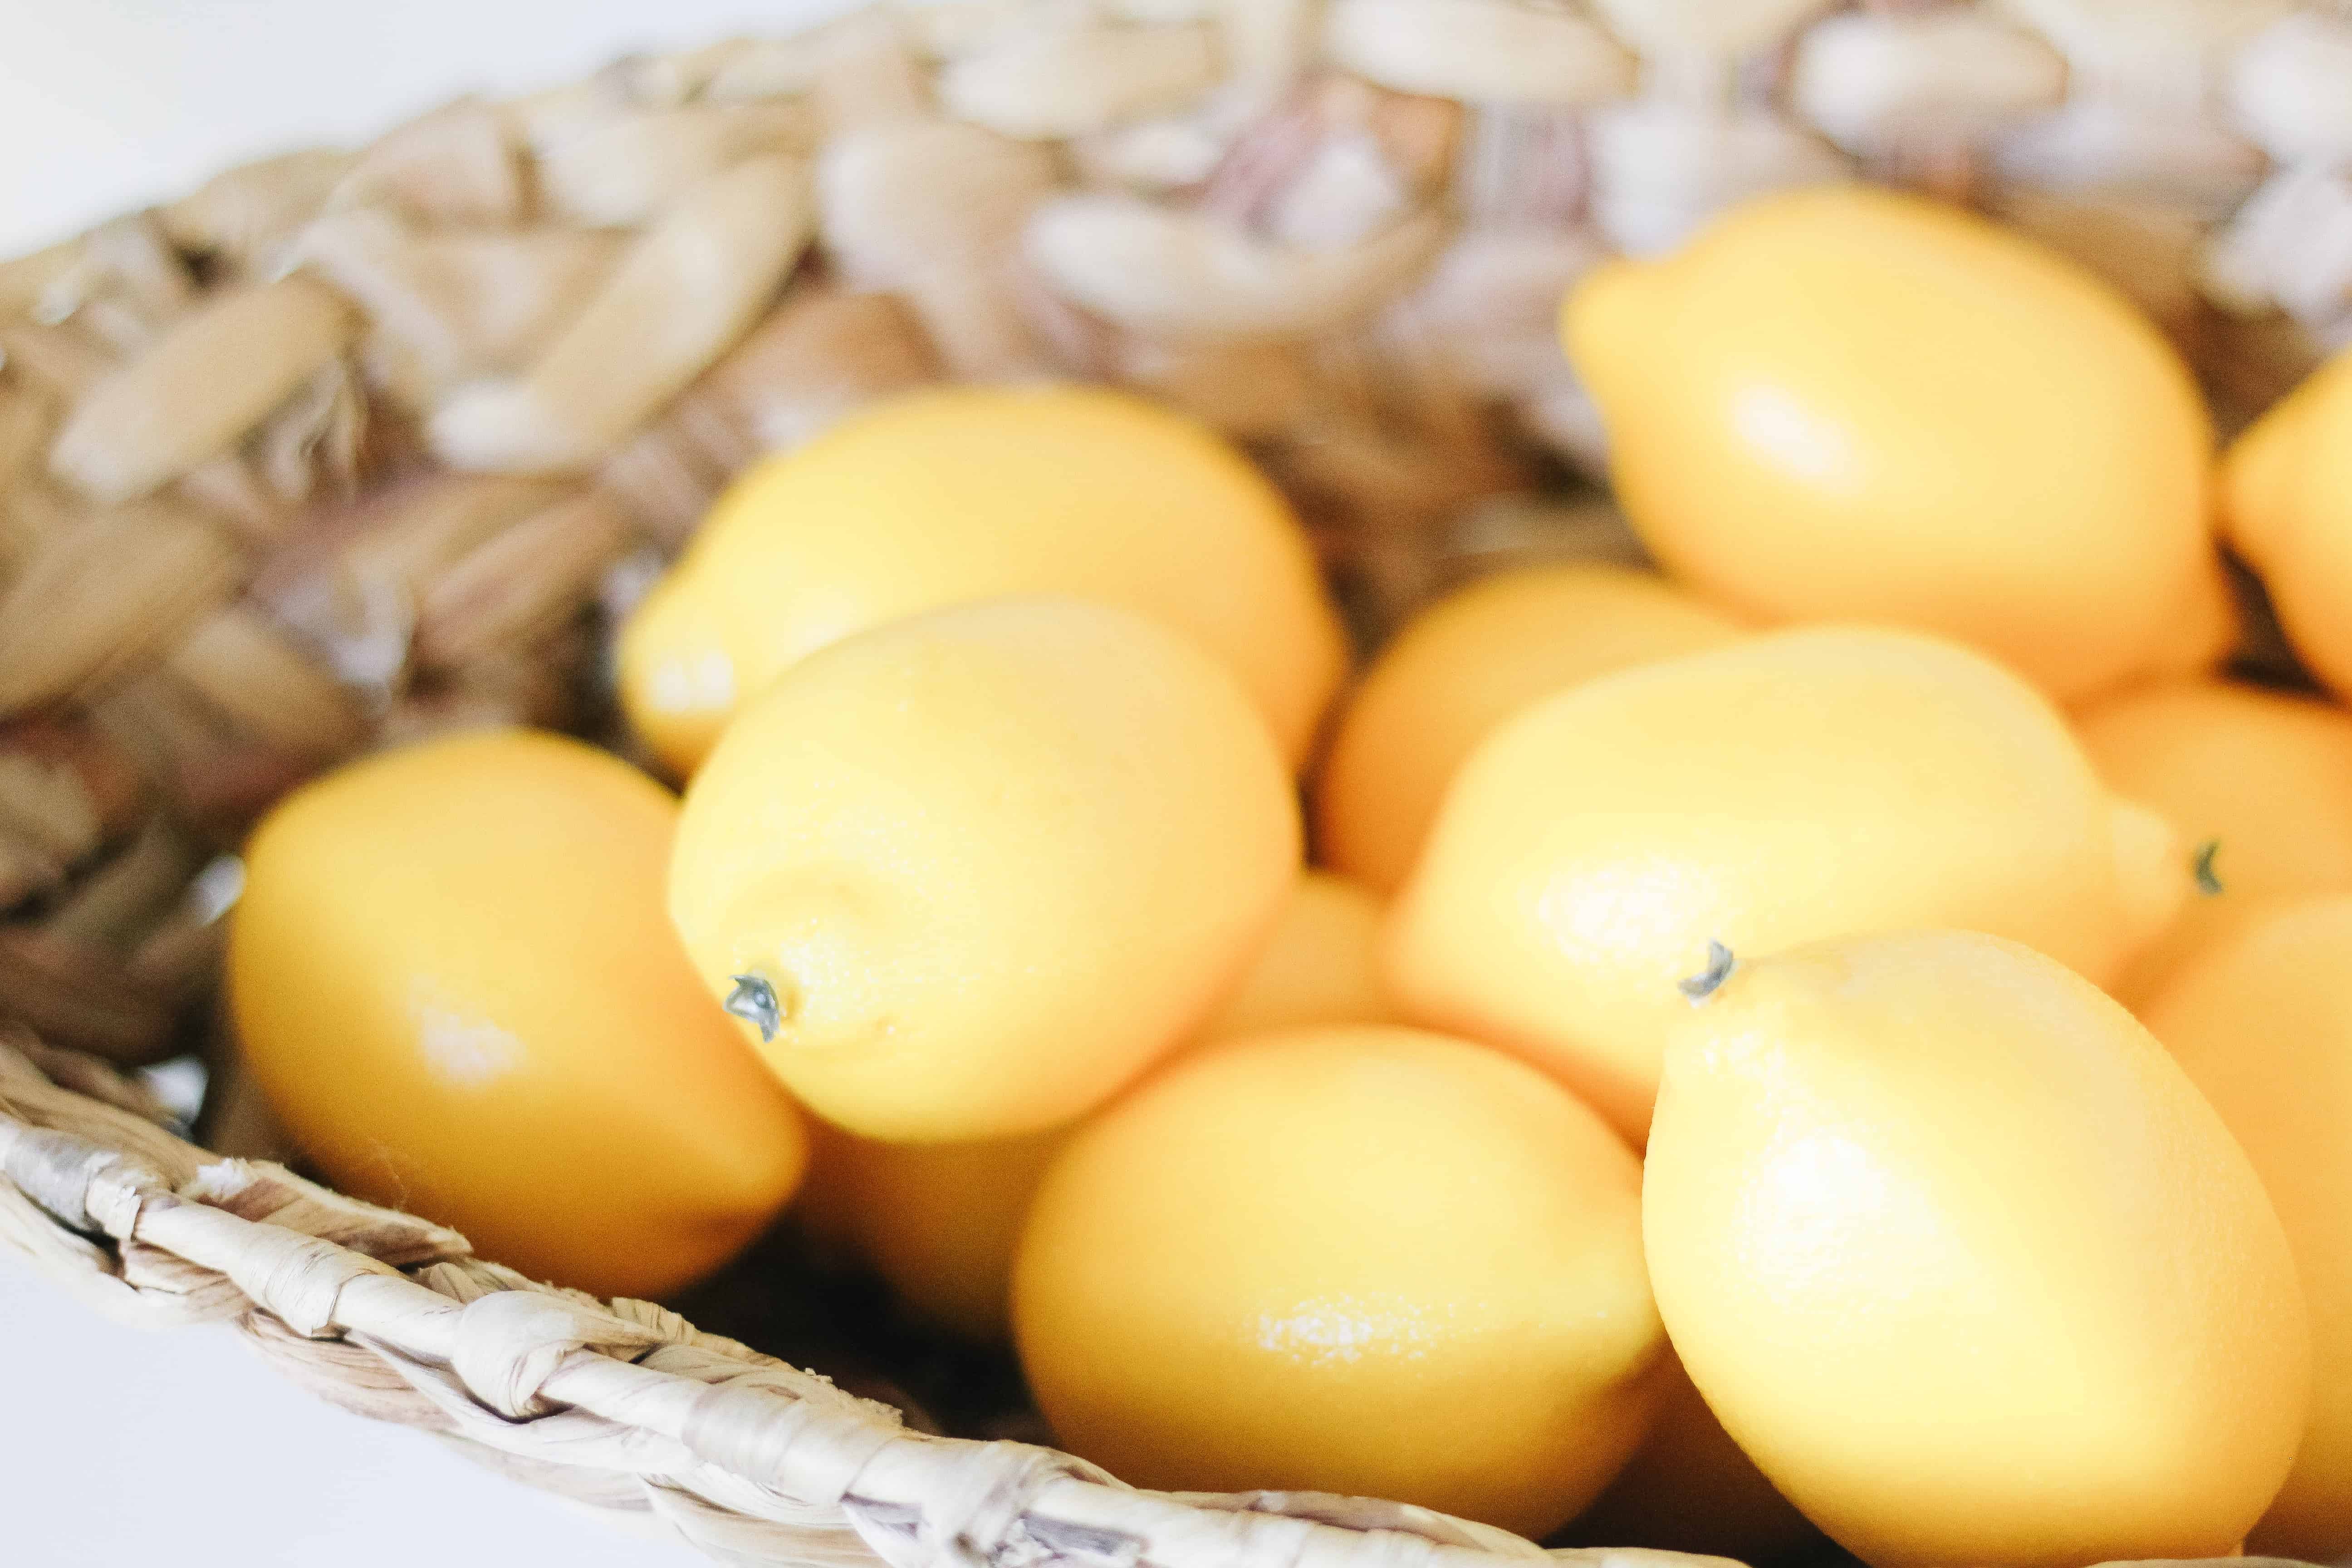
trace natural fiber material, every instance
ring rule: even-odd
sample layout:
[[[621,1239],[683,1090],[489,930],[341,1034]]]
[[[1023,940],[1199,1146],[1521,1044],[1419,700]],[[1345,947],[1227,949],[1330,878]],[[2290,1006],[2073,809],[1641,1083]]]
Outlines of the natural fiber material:
[[[235,898],[241,830],[292,783],[367,746],[485,721],[569,725],[618,744],[603,689],[602,641],[732,473],[868,399],[942,377],[1114,379],[1184,406],[1243,441],[1299,502],[1358,625],[1373,634],[1438,585],[1503,562],[1629,549],[1605,506],[1529,495],[1560,468],[1603,471],[1599,429],[1552,337],[1560,292],[1604,254],[1671,247],[1727,203],[1770,186],[1859,174],[1971,202],[2082,257],[2148,306],[2201,369],[2225,426],[2258,411],[2352,327],[2352,15],[2292,0],[970,0],[856,16],[807,35],[624,61],[586,81],[510,103],[455,102],[362,149],[268,159],[0,270],[0,1010],[28,1032],[0,1060],[0,1232],[101,1303],[148,1317],[236,1317],[279,1366],[331,1399],[455,1436],[584,1500],[658,1512],[729,1561],[1213,1563],[1530,1556],[1527,1543],[1394,1506],[1318,1499],[1170,1500],[1126,1491],[1064,1457],[906,1435],[883,1410],[645,1306],[590,1304],[470,1259],[455,1236],[177,1142],[89,1053],[131,1066],[202,1046],[219,1068],[205,1126],[240,1152],[272,1136],[209,1025],[219,914]]]
[[[904,1430],[898,1413],[641,1302],[602,1303],[472,1258],[462,1237],[438,1226],[336,1196],[270,1163],[215,1160],[152,1125],[153,1108],[103,1067],[19,1040],[0,1047],[0,1234],[30,1252],[44,1271],[117,1315],[153,1323],[233,1320],[295,1381],[354,1412],[469,1440],[504,1455],[525,1478],[593,1504],[658,1513],[723,1562],[1009,1564],[1064,1558],[1083,1565],[1271,1562],[1442,1565],[1545,1555],[1509,1534],[1398,1505],[1291,1494],[1211,1500],[1136,1493],[1077,1460],[1032,1447],[938,1438]],[[1576,1552],[1555,1557],[1636,1567],[1670,1554]]]

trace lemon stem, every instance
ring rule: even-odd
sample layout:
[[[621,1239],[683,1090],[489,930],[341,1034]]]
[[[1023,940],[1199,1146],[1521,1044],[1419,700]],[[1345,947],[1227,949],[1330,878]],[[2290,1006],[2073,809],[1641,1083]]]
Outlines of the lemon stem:
[[[2225,890],[2225,885],[2216,873],[2214,861],[2221,842],[2217,838],[2205,840],[2195,851],[2192,863],[2198,891],[2204,897],[2217,897]]]
[[[755,974],[730,975],[734,986],[722,1005],[727,1014],[758,1027],[762,1044],[772,1042],[783,1022],[782,1006],[776,990],[768,981]]]
[[[1706,968],[1700,973],[1677,980],[1677,987],[1694,1005],[1703,1005],[1724,984],[1733,972],[1736,962],[1732,950],[1719,941],[1709,941]]]

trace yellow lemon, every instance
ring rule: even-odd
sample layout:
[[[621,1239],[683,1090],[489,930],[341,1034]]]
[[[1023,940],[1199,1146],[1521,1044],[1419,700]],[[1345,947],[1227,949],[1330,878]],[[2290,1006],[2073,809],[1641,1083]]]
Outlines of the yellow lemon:
[[[1705,968],[1710,941],[1758,953],[1822,938],[1927,923],[1979,929],[2032,942],[2101,982],[2170,917],[2187,893],[2189,858],[2160,819],[2106,791],[2055,709],[2016,677],[1966,647],[1911,633],[1818,627],[1774,634],[1601,678],[1530,707],[1487,739],[1460,771],[1416,871],[1395,902],[1385,939],[1387,975],[1400,1008],[1415,1020],[1511,1047],[1557,1073],[1636,1141],[1645,1132],[1666,1030],[1685,1011],[1675,983]]]
[[[1933,630],[1990,650],[2065,700],[2088,697],[2144,672],[2208,666],[2228,646],[2233,615],[2207,526],[2212,434],[2193,378],[2167,341],[2122,295],[2075,264],[1978,217],[1922,199],[1852,184],[1768,195],[1734,209],[1681,253],[1656,262],[1615,261],[1588,275],[1563,307],[1565,345],[1602,414],[1619,500],[1653,553],[1673,573],[1734,607],[1770,619],[1864,618]]]
[[[1381,910],[1379,900],[1362,887],[1328,872],[1309,868],[1302,875],[1247,970],[1197,1032],[1204,1039],[1306,1024],[1374,1023],[1393,1016],[1379,973],[1378,946]]]
[[[246,847],[247,882],[231,923],[227,975],[245,1059],[272,1107],[306,1152],[341,1190],[455,1226],[484,1253],[534,1275],[609,1295],[659,1296],[693,1280],[752,1237],[794,1190],[806,1153],[799,1114],[703,990],[664,916],[662,885],[677,809],[667,791],[614,757],[557,735],[500,731],[385,752],[341,769],[280,802]]]
[[[1449,782],[1475,744],[1499,722],[1539,698],[1603,673],[1717,645],[1739,634],[1738,623],[1651,573],[1611,564],[1584,563],[1525,569],[1496,574],[1459,590],[1423,610],[1381,654],[1346,704],[1314,787],[1315,835],[1319,857],[1381,891],[1393,891],[1412,868]]]
[[[2138,689],[2083,711],[2077,729],[2095,765],[2113,788],[2161,812],[2202,856],[2204,897],[2193,899],[2163,937],[2136,959],[2112,989],[2128,1004],[2144,995],[2187,956],[2236,923],[2245,907],[2269,895],[2352,889],[2352,714],[2309,698],[2217,680],[2181,680]]]
[[[1281,494],[1239,453],[1209,430],[1173,412],[1103,388],[950,387],[886,402],[748,471],[721,498],[683,559],[629,618],[617,647],[622,701],[665,767],[690,775],[740,706],[806,655],[852,633],[933,607],[1012,594],[1065,594],[1118,604],[1187,635],[1231,668],[1260,707],[1293,765],[1304,757],[1347,662],[1343,638],[1304,532]]]
[[[1014,1246],[1034,1187],[1066,1135],[1061,1131],[973,1143],[895,1145],[821,1128],[808,1187],[823,1211],[818,1225],[861,1254],[918,1313],[971,1339],[997,1339],[1006,1334]],[[1389,1016],[1376,975],[1377,902],[1362,889],[1326,873],[1309,870],[1302,876],[1247,971],[1196,1036],[1202,1040],[1306,1024],[1377,1022]]]
[[[810,1108],[851,1131],[897,1142],[955,1142],[1038,1132],[1091,1110],[1192,1030],[1246,963],[1297,873],[1300,832],[1290,779],[1264,722],[1229,674],[1184,639],[1126,611],[1075,599],[1003,599],[931,612],[848,638],[803,661],[744,709],[693,783],[682,812],[670,880],[671,914],[702,977]]]
[[[808,1185],[819,1228],[865,1260],[917,1315],[968,1340],[1002,1340],[1008,1331],[1010,1279],[1015,1245],[1035,1186],[1068,1134],[1061,1129],[1021,1138],[956,1143],[897,1144],[859,1137],[820,1125]]]
[[[1764,1477],[1724,1429],[1672,1352],[1662,1359],[1660,1394],[1650,1435],[1610,1487],[1570,1527],[1573,1541],[1602,1547],[1637,1547],[1732,1558],[1745,1563],[1766,1565],[1783,1562],[1822,1543],[1820,1533]]]
[[[1973,932],[1927,931],[1855,937],[1741,963],[1685,1016],[1667,1056],[1643,1191],[1648,1264],[1662,1314],[1691,1377],[1738,1444],[1808,1516],[1874,1568],[2066,1568],[2110,1561],[2229,1554],[2268,1504],[2292,1462],[2310,1391],[2311,1334],[2286,1238],[2248,1158],[2180,1068],[2121,1006],[2064,967],[2021,945]]]
[[[2251,1539],[2255,1550],[2326,1562],[2352,1553],[2352,1145],[2345,1137],[2352,1110],[2352,895],[2278,900],[2235,937],[2192,954],[2143,1010],[2147,1022],[2203,1092],[2252,1160],[2284,1222],[2313,1317],[2315,1353],[2313,1405],[2294,1469]]]
[[[1640,1253],[1637,1160],[1596,1115],[1526,1066],[1467,1043],[1411,1030],[1361,1026],[1249,1036],[1181,1060],[1078,1131],[1047,1171],[1022,1237],[1013,1289],[1016,1340],[1037,1401],[1063,1443],[1136,1485],[1181,1489],[1301,1489],[1391,1498],[1538,1535],[1567,1520],[1603,1486],[1643,1436],[1662,1343]]]
[[[2352,351],[2341,352],[2241,436],[2231,446],[2223,468],[2222,495],[2225,531],[2236,548],[2263,577],[2287,636],[2311,668],[2339,693],[2352,693]]]

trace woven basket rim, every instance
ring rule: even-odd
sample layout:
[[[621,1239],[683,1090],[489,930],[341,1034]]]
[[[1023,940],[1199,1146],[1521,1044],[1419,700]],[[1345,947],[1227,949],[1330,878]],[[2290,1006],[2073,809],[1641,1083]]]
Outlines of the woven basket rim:
[[[357,1412],[465,1438],[518,1460],[525,1479],[609,1504],[607,1477],[570,1488],[561,1467],[621,1459],[672,1472],[655,1511],[688,1514],[733,1504],[745,1542],[772,1536],[782,1560],[929,1563],[943,1553],[995,1562],[1065,1559],[1076,1563],[1319,1562],[1420,1562],[1432,1568],[1547,1557],[1564,1563],[1713,1563],[1722,1560],[1646,1551],[1542,1550],[1504,1531],[1406,1505],[1299,1492],[1180,1494],[1136,1490],[1076,1458],[1023,1444],[936,1436],[905,1429],[897,1411],[730,1340],[703,1333],[656,1303],[599,1300],[478,1260],[456,1232],[331,1193],[272,1163],[219,1158],[176,1137],[145,1091],[102,1062],[17,1036],[0,1046],[0,1205],[11,1241],[100,1311],[149,1324],[233,1319],[278,1363],[329,1352],[327,1363],[297,1377]],[[551,1450],[531,1424],[561,1415],[572,1430]]]

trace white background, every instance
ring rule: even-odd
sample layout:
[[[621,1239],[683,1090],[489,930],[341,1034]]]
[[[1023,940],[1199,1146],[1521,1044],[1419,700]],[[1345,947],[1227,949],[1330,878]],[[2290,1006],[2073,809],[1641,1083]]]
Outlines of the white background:
[[[683,1568],[705,1561],[673,1540],[638,1540],[472,1466],[427,1437],[346,1416],[282,1383],[221,1328],[145,1334],[101,1321],[0,1251],[0,1559],[22,1568],[108,1568],[167,1562],[176,1568],[398,1568],[530,1563],[569,1568]],[[297,145],[354,141],[462,89],[509,90],[563,79],[637,47],[704,42],[735,31],[784,31],[838,0],[0,0],[0,256],[30,249],[114,212],[178,194],[230,162]]]

